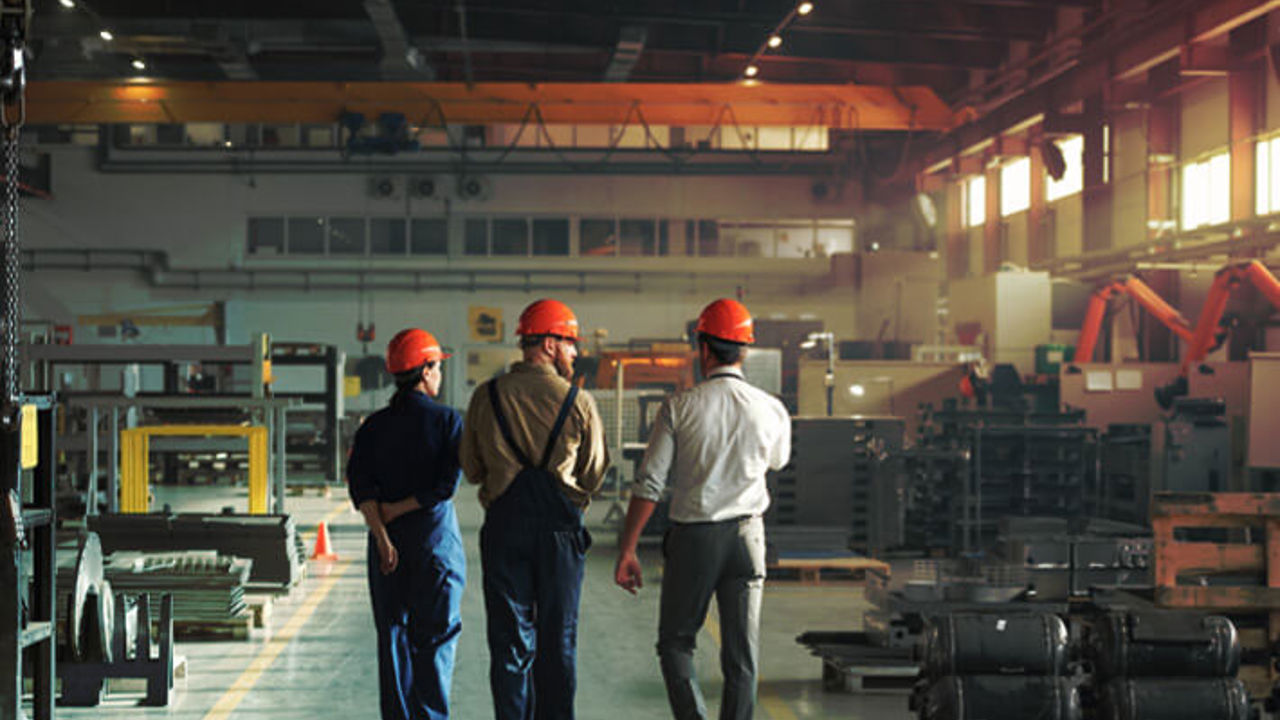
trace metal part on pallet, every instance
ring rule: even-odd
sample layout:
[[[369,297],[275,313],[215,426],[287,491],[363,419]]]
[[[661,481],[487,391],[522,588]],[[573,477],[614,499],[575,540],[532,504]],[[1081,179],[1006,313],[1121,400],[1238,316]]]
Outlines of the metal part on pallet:
[[[1247,720],[1251,717],[1249,698],[1242,681],[1234,678],[1130,678],[1113,680],[1103,688],[1097,716],[1100,720],[1202,720]]]
[[[1070,678],[1055,676],[996,676],[968,675],[942,677],[929,685],[928,689],[913,698],[913,708],[921,720],[990,720],[996,718],[1050,720],[1080,720],[1084,717],[1079,690]]]
[[[98,706],[102,700],[108,678],[142,678],[146,680],[146,694],[139,704],[147,706],[168,706],[174,680],[173,625],[173,597],[167,594],[160,598],[159,630],[154,659],[151,630],[152,620],[149,599],[145,594],[134,599],[130,596],[108,593],[105,617],[111,618],[110,646],[112,659],[59,660],[56,673],[62,684],[61,704],[72,706]]]
[[[1113,612],[1095,624],[1088,650],[1094,661],[1095,671],[1100,678],[1131,677],[1234,677],[1240,669],[1241,647],[1235,626],[1228,618],[1220,616],[1201,617],[1189,611],[1148,610],[1141,612]]]
[[[1075,517],[1085,514],[1085,489],[1094,483],[1096,473],[1097,431],[1083,425],[1083,412],[1027,412],[1004,409],[963,409],[948,407],[939,410],[924,408],[916,447],[903,452],[905,547],[920,550],[944,550],[967,553],[984,550],[995,541],[1000,519],[1007,516],[1042,516]]]
[[[924,672],[932,676],[965,674],[1014,675],[1064,675],[1068,673],[1069,639],[1066,624],[1055,613],[1029,613],[1017,614],[993,613],[946,614],[931,618],[925,628],[923,648]]]

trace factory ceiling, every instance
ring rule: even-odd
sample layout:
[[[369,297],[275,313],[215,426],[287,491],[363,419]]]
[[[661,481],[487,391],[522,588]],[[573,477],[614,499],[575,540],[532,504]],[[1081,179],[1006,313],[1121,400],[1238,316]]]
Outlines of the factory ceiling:
[[[846,84],[929,87],[945,102],[957,101],[975,81],[975,73],[987,72],[1043,43],[1067,12],[1086,18],[1098,9],[1101,0],[817,0],[812,4],[783,0],[352,0],[321,2],[274,0],[36,0],[32,73],[34,80],[113,80],[144,76],[160,80],[307,81],[720,83],[743,79],[745,72],[769,83]],[[767,39],[776,32],[781,43],[771,48]]]

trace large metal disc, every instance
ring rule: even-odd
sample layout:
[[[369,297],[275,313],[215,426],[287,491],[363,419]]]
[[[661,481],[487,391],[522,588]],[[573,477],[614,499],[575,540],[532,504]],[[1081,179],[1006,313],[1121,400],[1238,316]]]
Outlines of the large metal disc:
[[[76,554],[74,587],[69,599],[67,626],[73,658],[86,660],[86,650],[83,633],[86,605],[91,595],[95,597],[95,606],[99,603],[96,599],[102,597],[102,586],[104,581],[103,560],[100,542],[96,533],[84,533],[80,539]],[[99,612],[95,607],[94,614]]]

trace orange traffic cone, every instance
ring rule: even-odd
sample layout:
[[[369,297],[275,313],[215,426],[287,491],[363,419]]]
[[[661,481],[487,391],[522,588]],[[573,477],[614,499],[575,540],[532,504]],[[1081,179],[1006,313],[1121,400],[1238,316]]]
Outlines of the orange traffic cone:
[[[327,522],[321,521],[318,527],[315,545],[313,552],[310,557],[311,560],[332,561],[338,560],[338,555],[332,549],[327,528]]]

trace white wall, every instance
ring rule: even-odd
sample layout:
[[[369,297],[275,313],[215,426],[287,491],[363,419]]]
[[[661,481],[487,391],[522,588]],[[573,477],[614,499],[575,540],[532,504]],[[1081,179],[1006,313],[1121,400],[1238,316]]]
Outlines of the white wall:
[[[99,173],[94,166],[92,148],[48,147],[53,155],[53,199],[26,199],[22,223],[25,248],[143,248],[165,250],[176,267],[237,268],[244,262],[246,218],[257,215],[392,215],[411,214],[503,213],[710,218],[773,218],[852,217],[848,201],[815,203],[810,195],[811,179],[799,177],[492,176],[492,199],[476,204],[435,200],[381,201],[368,196],[366,174],[173,174]],[[639,279],[641,290],[556,293],[577,310],[587,335],[605,328],[611,343],[635,337],[681,337],[686,323],[711,299],[740,294],[756,316],[780,318],[820,317],[841,338],[858,337],[855,281],[812,274],[816,260],[757,260],[758,274],[694,273],[706,260],[672,257],[661,280]],[[354,337],[362,300],[355,290],[330,291],[158,288],[137,271],[33,271],[26,274],[27,317],[72,324],[79,315],[220,301],[227,302],[228,342],[243,343],[255,332],[269,332],[275,340],[334,343],[355,359],[365,353]],[[436,332],[445,344],[458,347],[467,343],[467,310],[471,304],[502,307],[509,341],[519,311],[545,291],[448,291],[425,288],[421,291],[382,290],[365,293],[366,319],[376,323],[379,338],[368,350],[380,355],[386,341],[403,326],[418,325]],[[144,328],[138,342],[159,343],[214,342],[210,328]],[[304,262],[358,270],[360,259],[316,258]],[[616,270],[637,267],[632,258],[604,259],[601,266]],[[93,328],[76,328],[77,342],[115,342],[97,337]],[[806,271],[788,280],[786,262]],[[460,367],[448,388],[458,393],[462,374]],[[468,258],[470,264],[512,260]],[[918,320],[905,321],[914,334]]]

